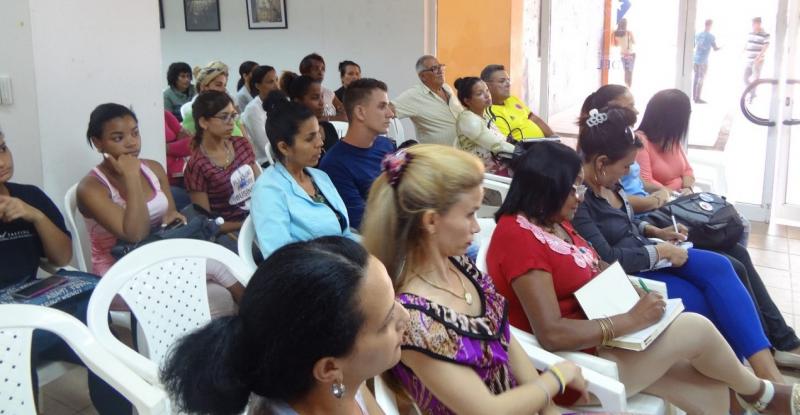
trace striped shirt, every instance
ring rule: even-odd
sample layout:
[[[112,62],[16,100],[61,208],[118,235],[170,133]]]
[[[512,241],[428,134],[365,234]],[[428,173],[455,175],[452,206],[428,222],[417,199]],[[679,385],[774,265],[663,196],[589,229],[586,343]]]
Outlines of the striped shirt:
[[[745,49],[745,54],[746,60],[751,62],[769,45],[770,41],[770,36],[767,32],[763,30],[759,32],[752,32],[748,35],[747,42]]]
[[[214,164],[199,147],[194,149],[185,169],[185,185],[187,190],[191,192],[203,192],[208,195],[210,210],[214,215],[218,215],[227,221],[243,221],[249,213],[250,198],[255,180],[255,173],[251,166],[255,161],[254,153],[249,141],[242,137],[233,136],[230,140],[234,150],[234,159],[227,167],[222,168]]]

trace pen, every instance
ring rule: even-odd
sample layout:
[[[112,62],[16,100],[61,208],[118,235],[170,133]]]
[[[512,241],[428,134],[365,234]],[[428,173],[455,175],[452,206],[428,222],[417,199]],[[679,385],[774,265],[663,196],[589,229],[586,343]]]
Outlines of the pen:
[[[674,231],[677,233],[679,233],[679,231],[676,220],[674,215],[671,215],[672,223],[673,223]]]
[[[638,278],[639,283],[641,287],[646,293],[650,293],[651,292],[650,289],[649,289],[641,278]]]

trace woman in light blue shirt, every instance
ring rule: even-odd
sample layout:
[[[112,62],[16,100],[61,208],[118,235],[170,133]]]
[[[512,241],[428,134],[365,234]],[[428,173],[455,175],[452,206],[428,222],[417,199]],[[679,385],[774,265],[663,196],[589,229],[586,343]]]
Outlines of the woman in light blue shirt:
[[[256,183],[252,197],[251,213],[259,246],[265,258],[277,249],[289,243],[330,235],[340,235],[358,239],[351,231],[346,207],[327,174],[313,167],[318,164],[322,152],[323,144],[317,119],[308,108],[298,103],[290,102],[281,91],[273,91],[267,96],[264,106],[268,113],[266,131],[276,163],[265,170]]]

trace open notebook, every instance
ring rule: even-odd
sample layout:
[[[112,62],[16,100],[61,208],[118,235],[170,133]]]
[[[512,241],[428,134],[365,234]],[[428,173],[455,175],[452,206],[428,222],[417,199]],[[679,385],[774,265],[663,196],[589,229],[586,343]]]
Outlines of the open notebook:
[[[574,293],[588,318],[593,319],[608,317],[628,312],[639,301],[639,296],[619,263],[615,263]],[[661,320],[653,325],[636,332],[617,337],[610,342],[611,346],[637,351],[645,350],[661,333],[684,309],[681,299],[668,299],[666,310]]]

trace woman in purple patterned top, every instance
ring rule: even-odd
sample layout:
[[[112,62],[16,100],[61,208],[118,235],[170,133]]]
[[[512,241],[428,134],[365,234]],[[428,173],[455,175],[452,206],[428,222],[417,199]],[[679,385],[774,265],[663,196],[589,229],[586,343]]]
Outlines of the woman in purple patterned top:
[[[436,145],[417,145],[388,156],[384,163],[384,171],[372,185],[362,226],[363,244],[386,265],[401,303],[411,315],[402,344],[401,362],[390,371],[424,414],[484,414],[489,413],[558,414],[550,399],[568,386],[585,394],[586,384],[577,366],[567,361],[556,364],[543,374],[538,374],[524,351],[510,335],[506,300],[496,292],[491,279],[481,273],[465,255],[474,235],[480,230],[474,215],[482,201],[483,168],[481,162],[474,156],[454,148]]]

